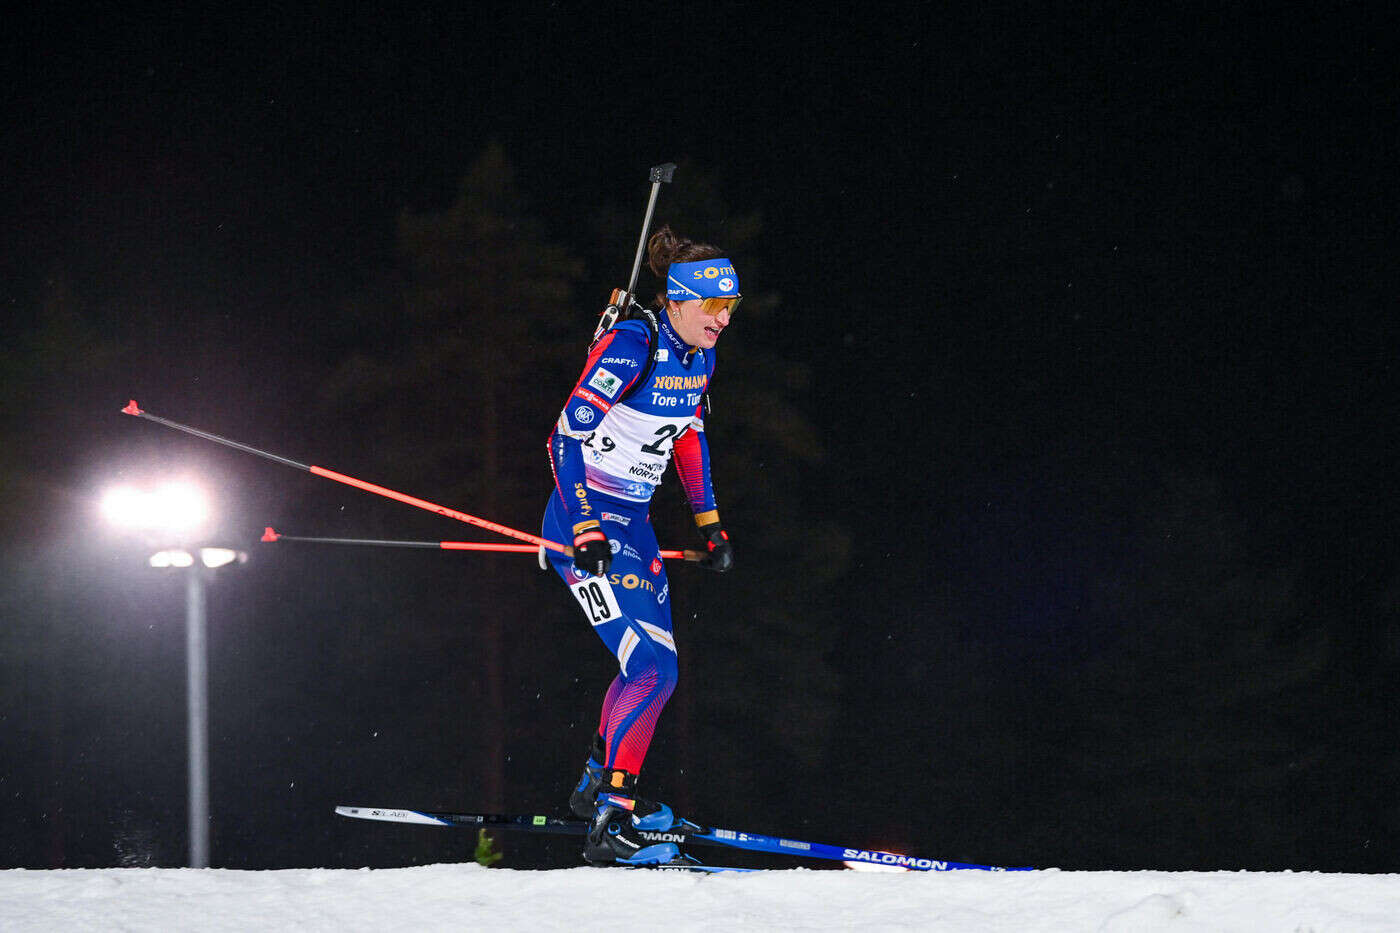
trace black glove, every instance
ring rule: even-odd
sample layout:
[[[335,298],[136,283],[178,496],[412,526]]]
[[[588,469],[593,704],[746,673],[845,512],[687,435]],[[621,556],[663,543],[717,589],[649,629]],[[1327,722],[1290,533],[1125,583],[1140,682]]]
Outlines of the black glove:
[[[729,571],[734,566],[734,549],[720,523],[714,523],[699,528],[706,541],[709,553],[699,561],[702,567],[721,573]]]
[[[602,576],[606,574],[610,568],[612,555],[609,541],[599,528],[595,527],[576,534],[573,543],[573,564],[580,571],[590,575]]]

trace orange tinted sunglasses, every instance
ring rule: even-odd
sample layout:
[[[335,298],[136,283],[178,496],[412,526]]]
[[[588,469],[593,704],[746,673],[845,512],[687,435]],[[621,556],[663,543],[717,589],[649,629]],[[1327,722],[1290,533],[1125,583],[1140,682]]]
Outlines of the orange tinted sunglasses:
[[[702,299],[700,307],[703,312],[712,316],[717,316],[721,311],[728,310],[731,314],[735,312],[741,300],[741,296],[733,296],[731,297],[711,297]]]

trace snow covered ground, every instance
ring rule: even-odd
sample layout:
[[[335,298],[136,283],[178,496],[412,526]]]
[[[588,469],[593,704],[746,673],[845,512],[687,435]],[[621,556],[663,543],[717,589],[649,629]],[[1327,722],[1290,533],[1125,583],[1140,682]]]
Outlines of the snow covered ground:
[[[332,931],[519,930],[693,931],[720,929],[771,930],[1065,931],[1392,931],[1400,929],[1400,876],[1297,873],[1036,872],[1005,874],[975,872],[891,874],[800,870],[721,876],[579,868],[548,871],[491,870],[469,864],[382,870],[297,870],[263,871],[136,869],[0,872],[0,929],[10,933],[64,930]]]

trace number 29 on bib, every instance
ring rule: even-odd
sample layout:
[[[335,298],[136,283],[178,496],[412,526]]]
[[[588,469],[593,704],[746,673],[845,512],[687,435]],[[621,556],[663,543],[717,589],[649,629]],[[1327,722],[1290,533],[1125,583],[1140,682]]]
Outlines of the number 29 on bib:
[[[621,611],[611,585],[605,577],[594,576],[571,585],[571,589],[594,627],[621,618]]]

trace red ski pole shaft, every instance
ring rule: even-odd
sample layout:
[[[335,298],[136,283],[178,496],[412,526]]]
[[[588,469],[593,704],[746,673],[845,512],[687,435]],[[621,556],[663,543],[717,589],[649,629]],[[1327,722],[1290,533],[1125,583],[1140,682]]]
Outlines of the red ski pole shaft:
[[[311,473],[457,520],[540,546],[563,553],[572,553],[565,545],[555,542],[453,509],[330,470],[313,465],[308,468]]]
[[[376,494],[498,533],[563,553],[571,553],[565,545],[456,510],[314,465],[305,464],[151,414],[140,409],[135,400],[131,400],[121,411],[180,431]]]

